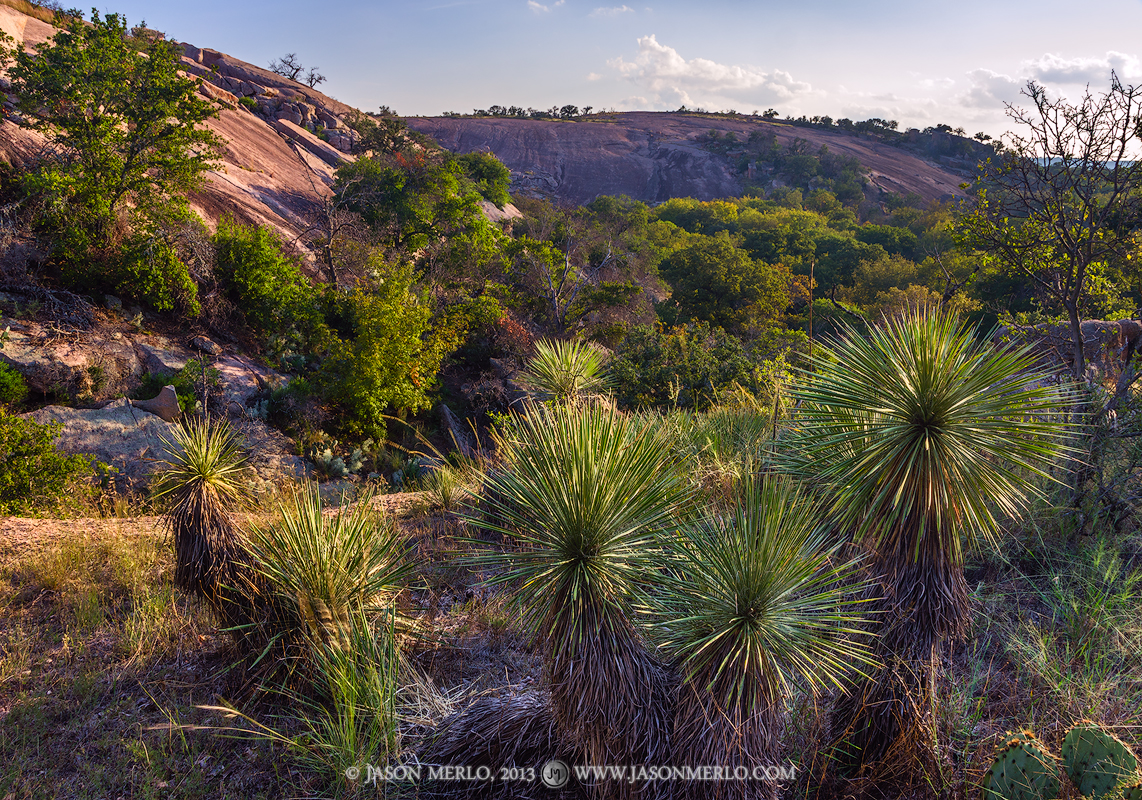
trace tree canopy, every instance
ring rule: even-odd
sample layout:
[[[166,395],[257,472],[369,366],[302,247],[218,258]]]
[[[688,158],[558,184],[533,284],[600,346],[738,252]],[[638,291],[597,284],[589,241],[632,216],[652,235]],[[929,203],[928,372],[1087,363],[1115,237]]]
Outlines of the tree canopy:
[[[34,188],[53,196],[61,215],[73,222],[77,211],[90,228],[105,229],[119,211],[128,206],[145,216],[183,201],[183,193],[196,187],[218,156],[221,140],[200,124],[217,114],[208,100],[198,95],[196,82],[180,74],[178,45],[159,38],[140,40],[130,38],[124,17],[116,14],[101,16],[94,9],[90,25],[74,18],[34,55],[20,46],[10,56],[9,77],[24,113],[22,124],[43,132],[55,148],[55,155],[29,178]]]

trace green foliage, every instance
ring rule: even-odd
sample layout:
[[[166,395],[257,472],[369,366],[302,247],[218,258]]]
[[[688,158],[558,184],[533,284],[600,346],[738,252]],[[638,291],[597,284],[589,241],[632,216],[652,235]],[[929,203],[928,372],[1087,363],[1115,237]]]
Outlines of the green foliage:
[[[491,153],[473,152],[456,157],[458,161],[481,196],[501,209],[511,201],[508,189],[510,182],[510,170]]]
[[[507,584],[522,578],[524,586],[518,597],[537,633],[551,633],[557,646],[575,648],[588,631],[587,621],[614,611],[623,613],[656,562],[655,538],[657,530],[670,527],[683,487],[672,467],[667,443],[652,421],[636,422],[617,412],[593,405],[530,406],[524,415],[508,415],[495,437],[509,469],[488,474],[483,495],[501,522],[491,522],[492,517],[474,520],[475,524],[517,537],[524,550],[504,555],[506,570],[494,579]]]
[[[297,258],[286,255],[283,244],[269,228],[264,226],[244,226],[231,219],[223,219],[214,237],[217,272],[229,296],[242,311],[248,323],[277,356],[290,351],[305,353],[321,345],[327,334],[316,291],[302,273]]]
[[[144,400],[154,398],[167,385],[174,385],[181,410],[184,414],[194,409],[197,403],[206,404],[208,397],[221,387],[220,371],[212,367],[204,368],[203,359],[190,359],[185,366],[176,372],[145,373],[142,377],[139,385],[131,394],[131,399]]]
[[[47,509],[69,507],[89,489],[82,484],[92,476],[93,457],[85,455],[65,455],[56,449],[55,444],[61,425],[54,423],[43,425],[12,414],[4,405],[0,405],[0,462],[4,465],[0,472],[0,514],[25,514]]]
[[[841,685],[841,678],[857,665],[870,663],[869,649],[858,629],[863,618],[852,584],[843,579],[854,574],[854,562],[831,564],[826,530],[819,526],[820,515],[813,503],[785,479],[746,479],[739,501],[729,515],[706,516],[689,526],[678,542],[675,573],[653,600],[662,618],[662,643],[679,657],[685,679],[702,691],[712,691],[719,708],[775,708],[796,684],[816,688]]]
[[[413,293],[413,269],[408,264],[384,267],[385,273],[371,290],[357,289],[346,298],[347,310],[351,330],[346,338],[336,343],[315,379],[319,391],[327,398],[339,404],[345,416],[344,427],[355,438],[385,439],[386,415],[396,412],[414,412],[432,405],[429,396],[442,360],[459,342],[454,331],[430,328],[431,313],[426,297]]]
[[[145,218],[171,204],[184,204],[184,193],[196,187],[219,154],[220,140],[199,124],[216,114],[210,102],[198,94],[196,83],[180,74],[181,46],[155,37],[140,51],[128,34],[125,19],[117,14],[102,16],[94,11],[90,25],[75,17],[33,55],[19,45],[9,72],[13,93],[19,97],[26,125],[46,134],[61,157],[47,160],[31,177],[30,187],[45,196],[50,222],[80,238],[90,235],[94,244],[105,243],[118,211],[127,207]]]
[[[630,330],[612,359],[610,368],[618,401],[628,407],[675,407],[705,410],[713,404],[718,392],[731,386],[752,384],[754,365],[741,342],[721,329],[698,323],[672,328],[639,326]]]
[[[414,565],[405,556],[400,532],[376,510],[369,496],[351,505],[342,499],[343,509],[337,514],[325,515],[317,484],[310,483],[289,503],[279,508],[279,520],[273,525],[254,530],[247,545],[259,572],[281,596],[285,597],[296,615],[311,652],[335,651],[351,652],[355,635],[363,632],[354,628],[354,621],[388,607],[405,585]]]
[[[1068,393],[1033,386],[1026,375],[1033,362],[1024,351],[996,351],[950,317],[936,313],[910,314],[870,330],[867,338],[850,329],[827,345],[830,354],[817,358],[817,372],[794,391],[803,406],[799,421],[806,435],[797,440],[805,468],[834,491],[834,509],[845,523],[907,559],[926,537],[936,537],[956,561],[960,559],[959,535],[988,536],[997,529],[997,514],[1013,514],[1032,487],[1032,476],[1043,476],[1059,449],[1063,426],[1059,414],[1073,401]]]
[[[17,406],[24,401],[28,393],[28,387],[21,373],[16,370],[4,361],[0,361],[0,409],[4,406]]]
[[[707,237],[667,257],[660,266],[661,275],[672,285],[671,299],[659,311],[665,322],[682,324],[692,321],[701,321],[739,336],[772,325],[784,311],[788,303],[788,271],[782,267],[755,261],[743,250],[737,248],[727,232],[719,231],[714,237]]]
[[[145,238],[140,238],[127,243],[120,258],[114,284],[116,293],[136,299],[157,311],[178,311],[183,317],[197,317],[201,312],[197,286],[175,249],[168,243]]]
[[[1044,750],[1033,736],[1026,734],[1011,740],[998,754],[994,762],[985,775],[982,783],[984,800],[1054,800],[1060,789],[1060,782],[1057,777],[1058,766],[1053,756]]]
[[[599,347],[590,342],[574,341],[545,341],[536,342],[536,353],[528,362],[519,380],[541,400],[574,401],[605,393],[610,385],[609,376],[605,373],[606,361],[605,356]]]
[[[480,193],[466,186],[464,166],[457,160],[424,150],[411,150],[406,153],[376,154],[341,166],[337,171],[334,188],[338,201],[362,216],[367,225],[379,234],[386,245],[409,254],[430,246],[440,238],[486,222],[479,210]]]
[[[1068,775],[1083,796],[1098,799],[1110,794],[1128,778],[1137,777],[1138,761],[1127,745],[1094,723],[1078,723],[1067,732],[1061,748],[1062,761]]]

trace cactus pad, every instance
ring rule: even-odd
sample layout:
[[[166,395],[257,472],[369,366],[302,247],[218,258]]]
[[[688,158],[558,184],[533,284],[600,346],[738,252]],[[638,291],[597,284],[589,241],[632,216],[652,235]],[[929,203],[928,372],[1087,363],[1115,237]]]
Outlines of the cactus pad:
[[[1057,777],[1057,765],[1055,759],[1041,747],[1033,735],[1026,733],[1012,735],[1010,740],[998,753],[995,761],[982,780],[983,800],[1048,800],[1057,796],[1060,789],[1060,782]]]
[[[1080,722],[1068,732],[1063,742],[1061,752],[1063,762],[1068,775],[1084,797],[1100,798],[1110,794],[1124,781],[1137,774],[1138,761],[1127,745],[1099,726],[1090,722]]]
[[[1142,779],[1124,787],[1122,796],[1124,800],[1142,800]]]

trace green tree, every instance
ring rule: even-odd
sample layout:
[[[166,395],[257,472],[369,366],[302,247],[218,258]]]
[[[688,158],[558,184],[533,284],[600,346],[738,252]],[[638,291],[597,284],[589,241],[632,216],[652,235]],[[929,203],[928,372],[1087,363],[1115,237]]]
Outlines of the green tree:
[[[480,195],[467,180],[464,166],[453,158],[422,150],[368,156],[338,168],[333,191],[347,209],[358,213],[371,228],[380,235],[386,247],[410,253],[429,247],[443,238],[485,220],[479,210]]]
[[[745,251],[737,247],[727,232],[721,231],[714,236],[704,238],[666,258],[660,266],[661,275],[671,284],[673,291],[667,308],[677,322],[704,321],[738,335],[745,334],[773,324],[788,306],[788,270],[780,265],[770,265],[752,260]]]
[[[700,322],[665,330],[649,326],[637,326],[631,329],[617,350],[610,366],[618,400],[627,407],[691,408],[701,411],[712,406],[718,392],[735,384],[748,385],[753,381],[754,365],[740,340],[719,329]]]
[[[18,46],[8,75],[23,112],[23,125],[45,133],[55,152],[29,179],[29,188],[49,196],[49,221],[75,234],[81,231],[92,245],[99,246],[106,240],[118,213],[126,208],[144,217],[173,204],[185,204],[184,193],[197,187],[220,153],[221,139],[200,124],[217,115],[211,103],[197,93],[197,82],[180,75],[180,47],[163,39],[137,40],[130,38],[124,17],[112,13],[103,17],[94,9],[90,25],[75,17],[34,54]]]
[[[1070,330],[1071,367],[1075,381],[1084,379],[1086,367],[1080,322],[1088,306],[1090,281],[1123,264],[1137,249],[1137,232],[1142,223],[1142,161],[1137,160],[1138,119],[1142,89],[1124,86],[1114,76],[1109,92],[1093,97],[1088,90],[1078,104],[1049,98],[1044,87],[1030,81],[1023,93],[1032,103],[1032,110],[1009,106],[1007,115],[1027,132],[1008,135],[1009,146],[985,164],[977,183],[976,209],[960,218],[958,228],[961,240],[972,247],[994,254],[1014,273],[1029,281],[1067,318]]]
[[[502,209],[507,204],[512,201],[508,191],[511,174],[509,169],[491,153],[473,152],[458,157],[457,160],[482,197]]]
[[[421,410],[430,406],[429,392],[433,387],[442,360],[458,343],[454,332],[445,327],[430,328],[431,311],[427,297],[413,292],[414,268],[409,264],[388,266],[375,261],[373,266],[378,278],[369,290],[359,288],[348,296],[349,336],[335,344],[323,364],[318,380],[327,398],[339,404],[344,412],[346,430],[353,435],[383,439],[387,430],[386,415]]]
[[[835,524],[869,550],[878,584],[874,589],[875,655],[885,668],[846,692],[835,709],[834,728],[847,742],[840,763],[853,771],[873,768],[891,751],[904,761],[912,753],[930,753],[939,646],[964,634],[971,610],[963,568],[962,539],[989,536],[997,529],[997,516],[1017,513],[1034,480],[1043,477],[1060,449],[1060,413],[1071,401],[1067,395],[1037,383],[1027,352],[997,351],[968,328],[959,328],[951,315],[912,312],[861,335],[850,329],[831,343],[829,355],[815,359],[815,370],[795,392],[801,408],[790,450],[794,468],[829,500]],[[885,768],[910,768],[894,762]]]

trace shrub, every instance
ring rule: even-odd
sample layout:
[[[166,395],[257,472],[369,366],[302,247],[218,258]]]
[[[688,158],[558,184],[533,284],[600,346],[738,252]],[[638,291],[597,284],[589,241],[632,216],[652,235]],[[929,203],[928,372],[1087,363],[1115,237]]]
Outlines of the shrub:
[[[15,406],[23,402],[27,395],[28,389],[23,377],[19,372],[4,362],[0,361],[0,406],[6,405]]]
[[[217,272],[229,297],[242,310],[248,324],[278,356],[288,351],[309,352],[323,340],[327,330],[315,290],[302,273],[297,259],[286,254],[282,243],[267,226],[244,226],[231,219],[223,219],[214,237]]]
[[[633,328],[616,352],[611,365],[617,399],[628,407],[674,407],[704,410],[714,402],[718,392],[738,384],[751,384],[754,366],[740,340],[718,328],[712,328],[702,323],[692,323],[685,326],[664,329],[641,326]]]
[[[5,466],[0,471],[0,514],[19,514],[37,510],[73,506],[77,499],[86,493],[77,490],[92,473],[94,458],[86,455],[64,455],[56,449],[54,443],[61,426],[57,423],[41,425],[32,420],[16,416],[0,405],[0,462]]]
[[[446,328],[429,329],[430,311],[424,298],[411,292],[413,273],[411,265],[391,267],[373,291],[357,290],[348,297],[352,332],[350,338],[337,344],[324,364],[318,380],[326,398],[340,404],[345,416],[344,429],[355,438],[369,437],[384,440],[387,428],[385,416],[395,412],[421,410],[431,405],[428,393],[432,387],[444,355],[455,347],[455,334]]]
[[[135,298],[157,311],[178,311],[186,316],[197,317],[202,311],[198,298],[197,287],[186,266],[172,246],[165,242],[139,240],[129,244],[125,249],[117,269],[114,288],[118,293]]]
[[[606,394],[610,384],[609,377],[606,373],[606,355],[598,346],[588,342],[563,342],[557,340],[538,342],[536,355],[529,361],[525,371],[520,377],[521,382],[540,399],[567,400],[574,401],[593,395]]]

